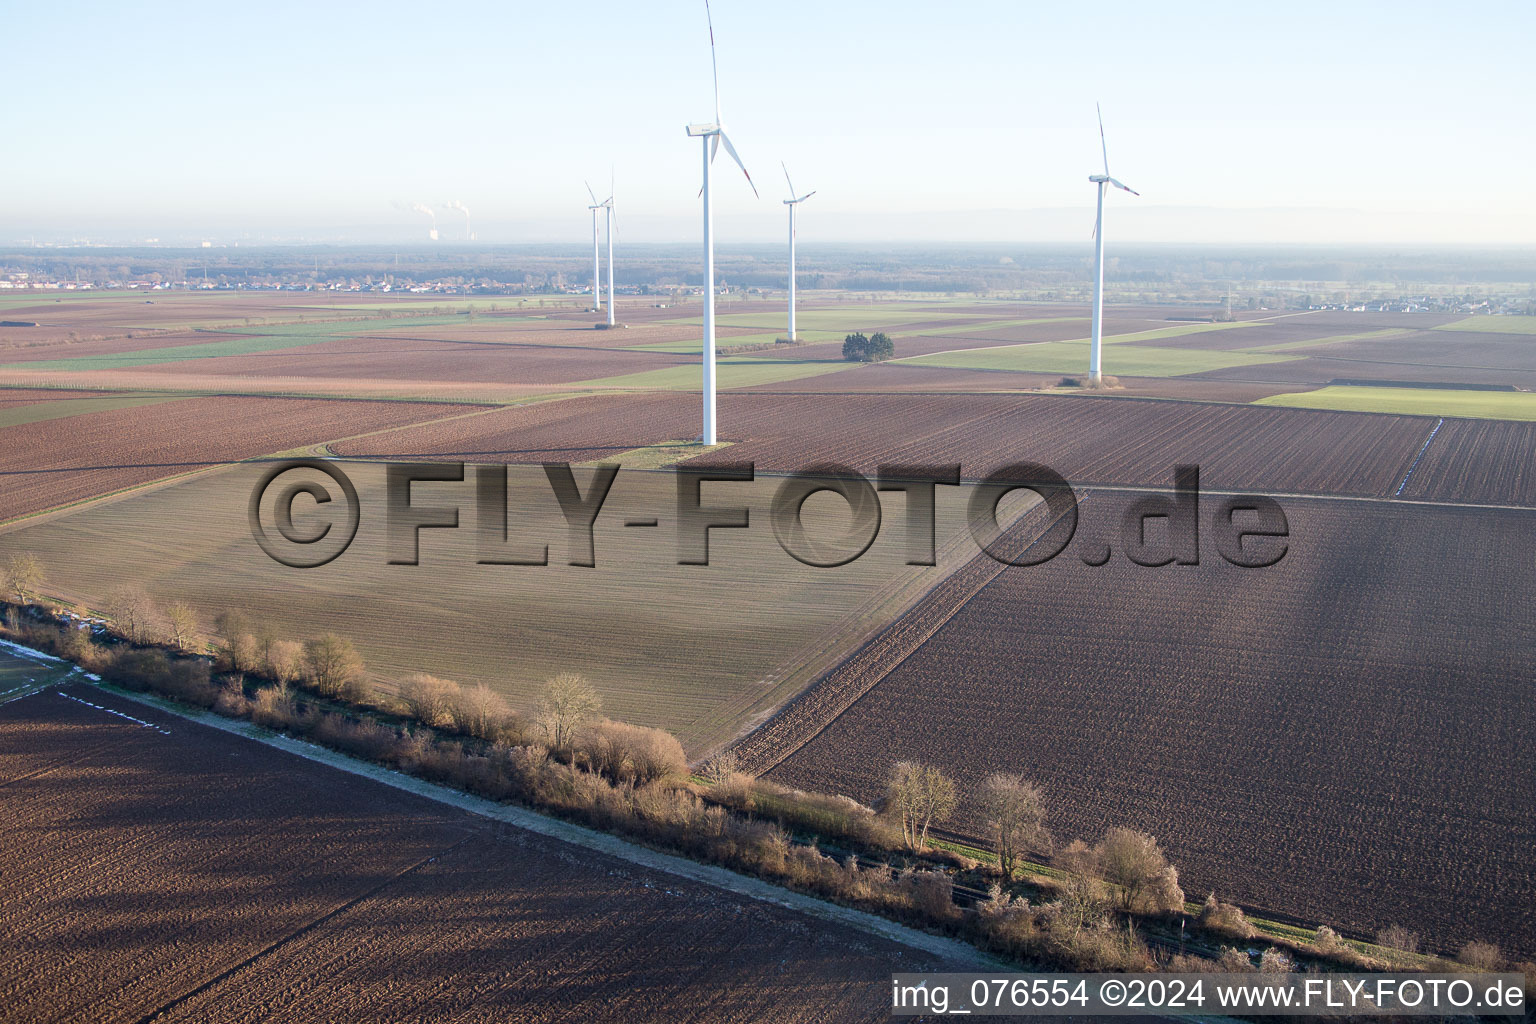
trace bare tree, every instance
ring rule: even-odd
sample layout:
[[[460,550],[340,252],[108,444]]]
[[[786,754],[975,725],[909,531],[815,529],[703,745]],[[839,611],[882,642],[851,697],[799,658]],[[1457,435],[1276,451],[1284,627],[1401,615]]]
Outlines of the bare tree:
[[[956,786],[937,768],[912,762],[897,762],[893,767],[887,786],[888,804],[900,820],[904,840],[913,851],[925,848],[930,825],[934,820],[943,821],[953,812],[957,802]]]
[[[158,607],[146,591],[138,585],[125,585],[112,591],[106,598],[106,610],[124,636],[134,643],[147,645],[155,639],[160,613]]]
[[[1156,911],[1181,909],[1183,904],[1183,893],[1178,884],[1177,870],[1168,862],[1153,836],[1126,828],[1117,827],[1109,830],[1097,849],[1105,880],[1119,887],[1122,908],[1126,910],[1142,909],[1144,903],[1150,905],[1146,908]]]
[[[401,686],[400,697],[412,716],[424,724],[431,726],[448,725],[452,720],[452,709],[460,694],[458,683],[423,673],[416,673],[406,679]]]
[[[305,667],[305,650],[303,645],[297,642],[279,640],[272,643],[267,653],[266,668],[267,674],[282,687],[287,687],[302,675]]]
[[[363,687],[363,662],[351,641],[334,633],[325,633],[306,642],[304,646],[304,659],[310,680],[318,691],[325,695],[353,699],[360,697]]]
[[[36,556],[28,552],[22,552],[11,555],[4,564],[4,577],[7,590],[14,595],[17,604],[26,605],[41,585],[44,575],[42,564]]]
[[[247,631],[226,637],[225,653],[232,670],[243,673],[259,670],[263,665],[258,649],[256,637]]]
[[[1048,850],[1050,836],[1044,825],[1043,794],[1039,787],[1016,774],[994,773],[983,781],[978,794],[979,808],[992,835],[1004,880],[1011,880],[1022,853],[1026,850]]]
[[[566,749],[570,744],[576,729],[600,710],[601,702],[595,690],[582,676],[572,673],[563,673],[549,680],[540,702],[541,722],[553,749]]]
[[[194,608],[185,602],[177,601],[166,607],[165,615],[170,639],[177,648],[184,650],[195,640],[200,626],[198,614]]]

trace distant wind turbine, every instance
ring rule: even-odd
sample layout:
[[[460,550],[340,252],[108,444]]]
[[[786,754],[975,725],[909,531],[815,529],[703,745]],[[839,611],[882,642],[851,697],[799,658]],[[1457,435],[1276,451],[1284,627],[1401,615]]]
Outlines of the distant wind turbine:
[[[1096,103],[1101,137],[1101,150],[1104,161],[1104,175],[1090,175],[1089,180],[1097,185],[1097,213],[1094,232],[1095,244],[1095,272],[1091,329],[1090,369],[1089,376],[1091,385],[1099,385],[1102,380],[1101,364],[1102,348],[1102,302],[1104,267],[1104,246],[1103,215],[1106,184],[1110,185],[1134,195],[1141,195],[1110,175],[1101,109]]]
[[[686,130],[688,137],[697,137],[703,140],[703,171],[702,186],[705,300],[704,307],[703,375],[703,419],[701,437],[702,445],[716,445],[715,287],[713,241],[713,224],[710,187],[712,162],[722,143],[727,152],[743,171],[755,195],[757,191],[742,161],[725,132],[720,114],[718,71],[711,17],[707,0],[705,0],[707,22],[709,26],[715,105],[715,121],[688,125]]]
[[[795,252],[796,232],[795,228],[796,208],[798,204],[803,202],[815,194],[814,190],[796,198],[796,192],[785,165],[781,162],[789,188],[790,198],[783,201],[789,211],[789,265],[788,288],[788,340],[792,342],[796,340],[796,271]]]
[[[592,213],[593,266],[592,305],[592,312],[599,311],[602,307],[600,287],[599,256],[599,231],[597,219],[597,210],[612,211],[612,195],[604,201],[598,201],[589,183],[585,183],[592,201],[589,209]],[[610,269],[610,282],[612,258],[610,233],[609,249]],[[610,307],[611,305],[611,286],[610,288]],[[610,323],[612,322],[610,310]]]

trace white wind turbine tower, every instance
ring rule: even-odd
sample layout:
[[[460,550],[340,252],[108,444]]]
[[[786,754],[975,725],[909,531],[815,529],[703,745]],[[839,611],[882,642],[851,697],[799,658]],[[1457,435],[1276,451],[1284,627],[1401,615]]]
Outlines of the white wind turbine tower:
[[[789,265],[788,288],[788,330],[787,335],[790,342],[797,340],[795,319],[796,307],[796,276],[795,249],[796,233],[795,229],[796,207],[816,193],[814,190],[796,198],[796,193],[785,164],[781,162],[792,197],[783,201],[789,211]]]
[[[687,136],[701,138],[703,146],[703,175],[701,192],[703,209],[704,271],[705,298],[704,311],[703,372],[703,414],[701,443],[709,447],[716,443],[715,288],[711,194],[711,164],[722,143],[727,152],[743,171],[756,197],[757,191],[742,161],[725,132],[720,115],[717,62],[709,5],[705,0],[706,15],[709,25],[715,104],[715,119],[712,123],[691,124],[686,128]]]
[[[608,255],[608,326],[614,326],[613,297],[614,292],[613,283],[612,219],[613,213],[613,196],[611,187],[609,197],[601,202],[597,200],[588,182],[586,186],[594,203],[589,208],[593,215],[593,304],[592,311],[596,312],[601,308],[599,268],[599,239],[597,221],[597,210],[605,210],[605,229],[607,233]]]
[[[1101,366],[1102,344],[1102,304],[1104,261],[1103,211],[1106,185],[1110,185],[1134,195],[1141,195],[1110,175],[1107,157],[1107,145],[1105,141],[1101,109],[1096,103],[1101,137],[1101,150],[1104,161],[1104,175],[1090,175],[1089,180],[1097,185],[1097,213],[1094,232],[1095,242],[1095,271],[1091,328],[1090,368],[1089,374],[1090,384],[1099,385],[1102,379]]]

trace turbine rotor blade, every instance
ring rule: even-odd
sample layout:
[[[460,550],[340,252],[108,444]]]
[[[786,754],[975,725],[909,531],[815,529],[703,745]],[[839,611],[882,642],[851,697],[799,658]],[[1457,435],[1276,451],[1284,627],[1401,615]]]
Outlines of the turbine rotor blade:
[[[711,137],[710,146],[710,162],[713,163],[718,153],[720,145],[720,140],[723,134],[718,132]]]
[[[722,142],[727,152],[742,170],[756,197],[761,198],[744,164],[729,139],[722,130],[716,138]]]
[[[1129,192],[1131,194],[1139,196],[1141,194],[1118,180],[1111,177],[1108,182],[1119,189]]]
[[[713,75],[716,123],[720,124],[720,107],[718,77],[718,68],[716,55],[715,42],[713,34],[712,21],[708,0],[705,0],[707,22],[709,27],[709,34],[711,50],[712,74]]]
[[[1109,177],[1109,167],[1107,157],[1107,147],[1102,118],[1102,110],[1100,104],[1096,101],[1096,110],[1098,115],[1098,119],[1101,138],[1101,150],[1103,157],[1105,177]]]
[[[594,193],[590,186],[589,182],[584,182],[584,183],[595,207],[598,203]]]
[[[790,196],[794,197],[796,194],[793,184],[787,169],[787,165],[781,160],[781,167],[783,168],[789,189]]]
[[[797,203],[802,202],[806,200],[817,193],[814,189],[813,191],[809,192],[795,200]]]

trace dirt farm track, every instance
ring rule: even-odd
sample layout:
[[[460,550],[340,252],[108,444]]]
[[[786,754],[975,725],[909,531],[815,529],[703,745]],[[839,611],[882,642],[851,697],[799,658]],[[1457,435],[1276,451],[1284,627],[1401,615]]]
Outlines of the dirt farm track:
[[[117,698],[78,684],[0,706],[0,804],[11,836],[0,872],[0,1021],[365,1021],[632,1021],[883,1020],[889,971],[945,968],[938,958],[846,928],[477,817]]]

